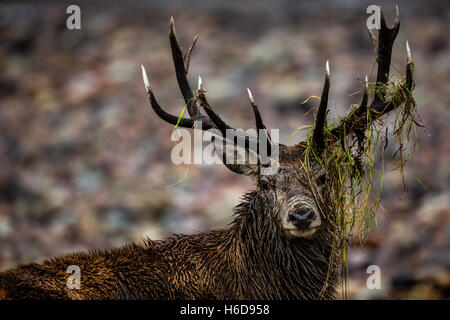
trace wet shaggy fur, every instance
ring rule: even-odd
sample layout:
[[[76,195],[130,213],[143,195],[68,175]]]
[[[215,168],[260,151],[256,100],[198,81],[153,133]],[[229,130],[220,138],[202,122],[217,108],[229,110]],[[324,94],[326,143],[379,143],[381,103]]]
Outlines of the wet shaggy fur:
[[[279,199],[284,192],[292,191],[290,187],[296,184],[292,170],[299,171],[292,163],[298,160],[300,150],[283,150],[280,160],[282,165],[279,174],[272,178],[273,187],[269,186],[246,194],[235,210],[235,219],[228,228],[189,236],[180,235],[161,241],[148,241],[140,245],[134,244],[119,249],[70,254],[37,264],[25,265],[0,273],[0,298],[5,299],[278,299],[330,299],[335,296],[337,277],[332,276],[326,289],[320,294],[326,282],[331,251],[332,235],[325,222],[312,238],[301,238],[292,236],[283,229],[280,222],[280,214],[283,210],[283,202]],[[78,265],[81,270],[81,289],[67,289],[66,282],[70,275],[66,272],[68,265]]]

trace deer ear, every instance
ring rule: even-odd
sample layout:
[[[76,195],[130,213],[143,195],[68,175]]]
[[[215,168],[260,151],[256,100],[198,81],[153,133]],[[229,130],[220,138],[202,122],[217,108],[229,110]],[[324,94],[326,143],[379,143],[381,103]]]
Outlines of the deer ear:
[[[235,143],[224,138],[219,134],[213,134],[211,140],[213,143],[215,152],[222,161],[225,166],[230,170],[238,174],[241,174],[249,176],[257,176],[259,173],[259,157],[257,153],[251,148],[246,148],[244,143]]]

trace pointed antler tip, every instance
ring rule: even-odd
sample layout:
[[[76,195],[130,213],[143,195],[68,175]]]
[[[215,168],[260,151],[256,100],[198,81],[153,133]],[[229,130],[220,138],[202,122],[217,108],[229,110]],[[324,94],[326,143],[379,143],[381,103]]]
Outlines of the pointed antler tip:
[[[203,84],[201,76],[199,76],[198,79],[198,90],[202,90]]]
[[[149,81],[147,76],[146,71],[143,65],[141,65],[143,81],[146,89],[148,93],[150,90],[150,86]]]
[[[329,61],[328,59],[326,62],[326,72],[328,76],[330,76],[330,72]]]
[[[397,5],[396,4],[395,11],[396,9],[396,14],[394,22],[394,26],[393,27],[394,29],[398,29],[400,24],[400,20],[399,9]]]
[[[174,33],[175,26],[174,25],[174,20],[173,16],[171,16],[170,21],[170,23],[169,28],[171,33]]]
[[[255,103],[254,97],[253,96],[249,88],[247,88],[248,95],[251,102],[254,103]]]
[[[406,46],[407,56],[408,62],[411,61],[411,52],[408,41],[406,41]]]
[[[367,89],[368,85],[368,77],[366,74],[365,79],[365,86]]]

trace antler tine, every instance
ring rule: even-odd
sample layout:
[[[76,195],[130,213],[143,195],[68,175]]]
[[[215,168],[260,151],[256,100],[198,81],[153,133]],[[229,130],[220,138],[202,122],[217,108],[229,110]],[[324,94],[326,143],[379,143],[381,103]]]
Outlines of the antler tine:
[[[142,67],[143,80],[148,94],[150,103],[153,109],[161,119],[171,124],[181,126],[179,127],[193,128],[196,122],[200,121],[202,125],[202,130],[208,130],[214,127],[214,125],[209,118],[201,114],[198,107],[194,96],[187,79],[187,74],[189,67],[191,53],[199,36],[195,36],[194,39],[185,55],[184,56],[176,38],[173,16],[170,18],[169,37],[176,75],[178,83],[186,104],[190,119],[184,118],[180,118],[163,110],[158,103],[150,86],[147,75],[143,66]]]
[[[184,62],[186,63],[184,65],[185,71],[186,76],[188,73],[189,68],[190,64],[190,59],[192,51],[195,46],[196,43],[198,39],[198,35],[196,35],[193,40],[187,52],[183,57]]]
[[[184,100],[187,106],[187,109],[191,118],[195,120],[205,118],[200,112],[196,103],[194,95],[190,86],[186,75],[187,71],[185,68],[185,62],[183,58],[183,54],[177,40],[176,35],[173,17],[171,17],[170,22],[169,33],[169,37],[171,48],[174,65],[177,79],[180,90],[184,98]]]
[[[371,41],[375,56],[379,55],[378,54],[378,42],[377,38],[371,29],[367,29],[369,36],[369,37]]]
[[[382,89],[380,94],[376,94],[371,104],[368,108],[365,97],[367,94],[367,89],[365,88],[363,100],[358,109],[347,117],[341,121],[340,125],[331,131],[331,136],[332,134],[336,140],[344,134],[348,134],[352,132],[366,128],[368,124],[367,121],[366,113],[370,111],[370,121],[372,122],[384,115],[395,109],[399,105],[391,101],[385,101],[386,92]],[[378,88],[387,84],[389,79],[389,72],[391,60],[392,47],[399,30],[400,24],[398,7],[396,7],[396,17],[392,28],[387,27],[384,17],[381,12],[381,27],[379,31],[378,44],[378,55],[377,59],[378,63],[377,80],[376,87]],[[411,54],[408,42],[406,45],[407,56],[405,85],[408,90],[412,90],[413,84],[413,62],[411,58]]]
[[[205,92],[202,87],[202,81],[199,76],[198,93],[198,97],[202,107],[206,112],[209,117],[219,131],[220,131],[225,138],[226,134],[226,130],[230,129],[235,130],[227,124],[217,115],[208,102],[206,98]],[[256,121],[257,133],[259,138],[259,131],[261,129],[265,132],[268,145],[267,143],[269,154],[270,152],[272,143],[270,137],[262,120],[262,118],[250,90],[247,88],[249,96],[254,113]],[[250,146],[250,140],[245,136],[245,146],[248,147]],[[259,144],[259,139],[258,140],[258,146]]]
[[[249,88],[247,88],[247,90],[252,107],[254,114],[256,122],[256,126],[258,130],[263,129],[261,130],[266,130],[266,128],[263,122],[258,108],[256,104],[252,94]]]
[[[364,83],[363,96],[361,102],[356,112],[357,117],[358,116],[360,116],[367,110],[368,96],[368,77],[366,74]]]
[[[329,62],[327,59],[326,66],[326,72],[323,90],[318,111],[317,113],[314,130],[313,135],[313,140],[318,150],[321,151],[325,148],[324,133],[323,131],[326,124],[327,109],[329,88],[330,86],[330,73]]]
[[[271,147],[272,143],[271,138],[262,120],[261,114],[260,113],[253,96],[249,88],[247,88],[247,90],[252,107],[254,113],[256,124],[257,133],[258,141],[258,145],[259,147],[260,139],[260,131],[262,130],[266,140],[269,153],[271,152]],[[258,153],[259,155],[259,151],[258,149]]]
[[[226,134],[226,130],[229,129],[233,129],[233,128],[229,126],[217,115],[209,104],[207,100],[205,95],[205,91],[202,88],[202,82],[200,77],[199,76],[198,95],[199,101],[214,125],[220,131],[225,138]]]
[[[411,90],[413,86],[413,64],[411,56],[411,52],[408,41],[406,41],[407,60],[406,67],[406,85],[409,91],[410,90]]]
[[[391,57],[393,44],[400,28],[399,11],[396,5],[396,17],[393,26],[390,28],[388,27],[381,8],[380,9],[380,27],[378,39],[378,53],[377,58],[378,68],[377,73],[376,86],[384,85],[388,83],[390,66],[391,62]],[[375,95],[374,100],[370,107],[378,111],[382,111],[386,105],[384,101],[385,99],[385,93],[383,89],[380,95]]]
[[[163,110],[158,103],[151,88],[144,66],[141,65],[143,79],[146,90],[149,96],[149,100],[152,107],[156,114],[163,120],[173,125],[177,125],[181,127],[192,128],[194,125],[194,121],[191,119],[183,118],[179,121],[178,117],[171,114]],[[205,130],[212,128],[212,125],[204,121],[202,128]]]

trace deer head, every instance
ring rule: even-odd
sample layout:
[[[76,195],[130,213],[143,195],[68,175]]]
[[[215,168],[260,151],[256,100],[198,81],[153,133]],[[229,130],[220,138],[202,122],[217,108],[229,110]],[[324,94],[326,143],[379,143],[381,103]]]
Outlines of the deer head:
[[[339,143],[345,138],[353,139],[360,144],[364,143],[365,129],[374,121],[396,108],[401,102],[386,98],[386,92],[382,89],[375,95],[372,102],[368,105],[368,79],[366,75],[361,102],[357,108],[346,117],[333,130],[323,130],[327,122],[327,104],[330,85],[330,68],[327,60],[323,90],[310,143],[313,153],[307,154],[308,142],[304,141],[292,146],[283,145],[272,140],[264,124],[252,94],[248,91],[256,122],[257,136],[243,138],[244,144],[239,146],[236,141],[225,138],[230,130],[235,130],[220,118],[208,102],[201,78],[199,80],[197,94],[194,95],[187,78],[191,53],[197,39],[195,37],[187,52],[183,54],[177,41],[173,19],[170,20],[169,37],[178,84],[185,101],[190,118],[180,118],[167,112],[159,105],[151,88],[144,67],[142,67],[143,78],[152,108],[161,119],[173,125],[188,128],[199,128],[214,131],[213,140],[216,152],[224,161],[225,166],[235,173],[250,176],[257,186],[256,196],[252,200],[250,205],[274,217],[280,230],[290,237],[308,238],[333,226],[329,214],[330,210],[327,198],[330,194],[326,171],[317,162],[328,146]],[[376,88],[382,88],[388,84],[392,47],[400,26],[398,8],[393,27],[388,27],[382,13],[378,40],[370,29],[369,34],[377,53],[378,67],[376,81]],[[406,76],[403,86],[412,91],[412,62],[408,43],[406,43],[407,51]],[[226,161],[229,154],[235,159],[241,148],[244,151],[246,162],[240,163]],[[272,161],[276,161],[277,171],[273,175],[262,174],[262,170]],[[267,146],[269,156],[274,150],[278,150],[278,158],[274,160],[261,155],[262,146]],[[247,160],[252,158],[258,159],[255,163]],[[205,111],[206,115],[201,114],[199,106]],[[305,162],[310,163],[306,167]]]

